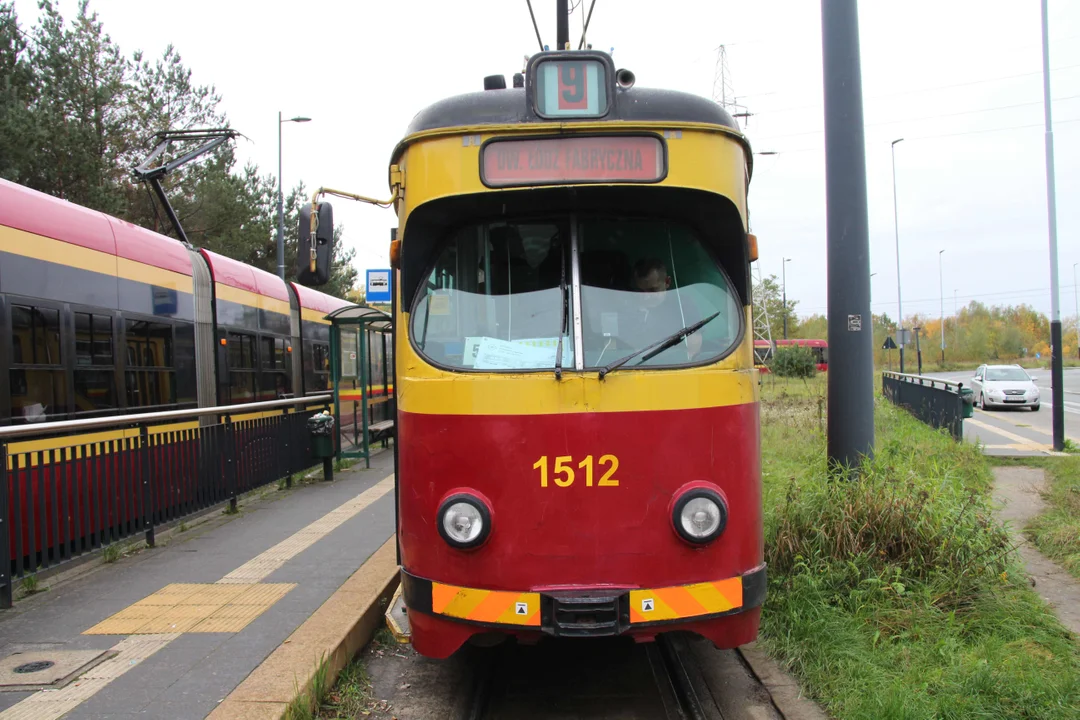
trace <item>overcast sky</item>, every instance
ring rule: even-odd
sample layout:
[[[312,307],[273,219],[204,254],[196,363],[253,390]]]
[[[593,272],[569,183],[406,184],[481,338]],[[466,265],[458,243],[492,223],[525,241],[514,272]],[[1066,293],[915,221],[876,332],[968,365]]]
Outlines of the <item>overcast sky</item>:
[[[863,0],[860,14],[874,311],[895,317],[898,298],[889,142],[904,137],[895,148],[904,314],[939,312],[938,250],[944,252],[945,313],[952,314],[954,290],[961,306],[971,299],[1003,304],[1028,303],[1047,313],[1050,306],[1038,0]],[[525,0],[245,2],[238,0],[188,0],[174,5],[132,0],[95,0],[106,30],[128,55],[140,48],[153,57],[174,43],[197,82],[216,85],[232,124],[251,140],[238,142],[238,156],[276,173],[277,111],[311,116],[313,123],[284,126],[284,186],[307,182],[385,198],[389,155],[416,111],[441,97],[482,89],[483,75],[521,71],[525,55],[538,51]],[[750,192],[752,227],[759,237],[762,272],[781,276],[781,257],[788,257],[787,296],[799,301],[800,315],[826,310],[825,208],[820,5],[812,0],[766,2],[597,0],[588,39],[598,49],[614,49],[615,64],[635,71],[639,85],[672,88],[711,97],[718,45],[725,44],[734,93],[752,114],[744,126],[755,150],[779,153],[758,158]],[[1080,261],[1080,2],[1050,0],[1051,72],[1055,134],[1062,313],[1073,315],[1073,263]],[[333,205],[361,269],[385,267],[393,212],[339,200]],[[543,40],[554,45],[554,0],[532,0]],[[16,0],[24,28],[37,16],[35,0]],[[570,18],[576,46],[588,0]],[[78,0],[59,0],[66,18],[75,15]]]

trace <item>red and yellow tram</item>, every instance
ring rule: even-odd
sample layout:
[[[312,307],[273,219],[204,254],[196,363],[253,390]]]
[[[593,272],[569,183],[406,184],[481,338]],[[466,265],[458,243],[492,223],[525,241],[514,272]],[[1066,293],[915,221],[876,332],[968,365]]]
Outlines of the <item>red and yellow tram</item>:
[[[475,634],[501,633],[529,641],[548,636],[628,635],[643,641],[669,630],[691,630],[727,649],[755,639],[766,585],[763,557],[758,388],[751,329],[750,264],[756,257],[756,241],[747,232],[747,193],[752,167],[751,149],[732,118],[713,102],[684,93],[636,88],[603,52],[543,52],[531,58],[521,85],[450,98],[419,112],[393,154],[391,175],[399,226],[390,254],[395,267],[395,350],[398,397],[398,536],[403,594],[417,651],[445,658]]]

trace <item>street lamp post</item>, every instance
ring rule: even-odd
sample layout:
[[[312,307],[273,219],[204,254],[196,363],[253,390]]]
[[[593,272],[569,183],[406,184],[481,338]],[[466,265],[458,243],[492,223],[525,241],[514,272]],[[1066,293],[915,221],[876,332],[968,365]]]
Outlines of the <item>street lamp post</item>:
[[[892,171],[894,204],[894,224],[896,251],[897,277],[899,343],[900,373],[904,373],[904,358],[903,325],[901,289],[900,257],[898,227],[898,209],[896,183],[895,160],[895,145],[903,141],[902,137],[891,142]]]
[[[1045,131],[1045,150],[1050,271],[1051,311],[1051,384],[1053,449],[1059,452],[1063,451],[1065,442],[1062,362],[1063,358],[1062,334],[1059,302],[1056,200],[1049,55],[1048,10],[1047,0],[1041,0],[1041,21],[1043,96]]]
[[[954,357],[956,351],[959,346],[959,319],[957,301],[957,297],[958,289],[954,289]]]
[[[1074,285],[1074,312],[1075,314],[1074,321],[1077,337],[1077,350],[1078,358],[1080,358],[1080,302],[1077,298],[1078,294],[1077,285],[1077,266],[1079,263],[1073,263]]]
[[[944,365],[945,359],[945,332],[943,308],[943,285],[942,262],[942,256],[945,250],[943,249],[939,251],[939,281],[940,303],[941,342],[941,364]]]
[[[783,314],[783,338],[788,340],[788,308],[786,302],[786,264],[792,260],[788,258],[782,258],[782,292]]]
[[[278,212],[277,247],[277,274],[283,281],[285,277],[284,246],[283,188],[282,183],[282,125],[286,122],[295,122],[300,123],[309,122],[310,118],[299,116],[287,119],[282,119],[282,114],[279,110],[279,133],[279,160],[277,208]]]

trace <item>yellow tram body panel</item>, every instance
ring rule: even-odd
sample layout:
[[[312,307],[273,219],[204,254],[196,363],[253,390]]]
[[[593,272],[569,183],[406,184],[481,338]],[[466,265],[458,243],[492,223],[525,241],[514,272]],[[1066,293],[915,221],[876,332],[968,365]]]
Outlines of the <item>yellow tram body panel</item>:
[[[402,331],[395,333],[400,391],[398,402],[402,411],[429,414],[519,415],[646,410],[671,410],[755,403],[759,396],[758,372],[754,367],[753,334],[747,331],[737,349],[714,364],[661,372],[626,369],[601,381],[594,370],[578,372],[566,367],[563,380],[555,384],[548,373],[461,373],[440,369],[421,358],[408,340],[409,298],[401,298],[395,323]],[[405,177],[405,191],[398,207],[400,234],[403,238],[410,214],[425,203],[442,198],[479,193],[514,192],[518,189],[493,189],[484,185],[479,174],[481,145],[491,139],[509,137],[534,139],[597,133],[654,134],[664,137],[667,150],[667,175],[654,187],[673,187],[704,191],[728,197],[738,209],[744,231],[746,226],[747,152],[742,136],[726,127],[698,124],[600,122],[544,125],[529,128],[518,125],[467,127],[418,133],[403,140],[397,162]],[[751,307],[744,306],[745,328],[752,327]]]
[[[510,125],[489,125],[422,132],[402,140],[396,162],[405,175],[404,197],[398,208],[399,228],[403,234],[410,213],[421,204],[444,197],[474,193],[515,192],[515,188],[495,189],[484,186],[479,175],[481,145],[494,138],[518,138],[537,139],[556,136],[570,137],[576,134],[617,133],[629,135],[647,133],[659,135],[665,139],[667,159],[667,176],[651,186],[695,189],[726,196],[737,206],[746,228],[748,150],[742,136],[729,128],[704,124],[620,122],[549,124],[534,126]],[[573,183],[561,187],[574,187]]]

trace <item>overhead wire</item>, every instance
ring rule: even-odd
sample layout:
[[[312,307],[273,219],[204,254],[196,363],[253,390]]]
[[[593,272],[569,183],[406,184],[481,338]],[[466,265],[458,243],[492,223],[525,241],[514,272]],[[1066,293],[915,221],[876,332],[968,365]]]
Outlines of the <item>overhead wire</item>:
[[[939,133],[924,135],[909,136],[905,137],[905,142],[921,140],[1001,132],[1045,127],[1041,122],[1022,125],[972,130],[947,133]],[[823,144],[814,146],[788,149],[782,148],[774,152],[779,155],[788,155],[801,153],[820,152],[824,150]],[[1054,127],[1080,122],[1080,118],[1067,119],[1054,121]],[[766,140],[769,138],[757,138],[753,141]]]
[[[868,96],[865,100],[874,100],[954,88],[1032,76],[1042,74],[1042,70],[1029,72],[950,84],[926,87]],[[823,103],[814,103],[805,105],[761,111],[756,111],[755,115],[779,114],[799,110],[819,108],[823,107]],[[1080,68],[1080,64],[1073,64],[1054,68],[1050,72]]]
[[[1032,101],[1032,102],[963,111],[911,118],[865,123],[865,127],[878,127],[909,122],[922,122],[930,120],[1004,110],[1037,105],[1042,105],[1042,101]],[[795,133],[788,133],[758,137],[757,141],[770,141],[790,137],[799,137],[824,134],[824,129],[811,130]],[[1057,102],[1080,99],[1080,95],[1071,95],[1052,99],[1053,102]],[[971,133],[991,131],[995,129],[966,131]],[[1071,122],[1070,120],[1059,122]]]
[[[974,300],[982,298],[996,298],[1000,300],[1009,299],[1018,299],[1028,297],[1044,296],[1049,294],[1049,289],[1044,287],[1026,290],[1003,291],[987,293],[978,293],[954,296],[958,300]],[[911,299],[904,298],[904,304],[933,303],[939,303],[941,299],[939,295],[931,298]],[[886,300],[871,303],[872,307],[891,306],[892,301]],[[815,306],[803,308],[807,311],[826,310],[828,306]],[[1063,285],[1058,288],[1062,292],[1073,289],[1073,285]]]

